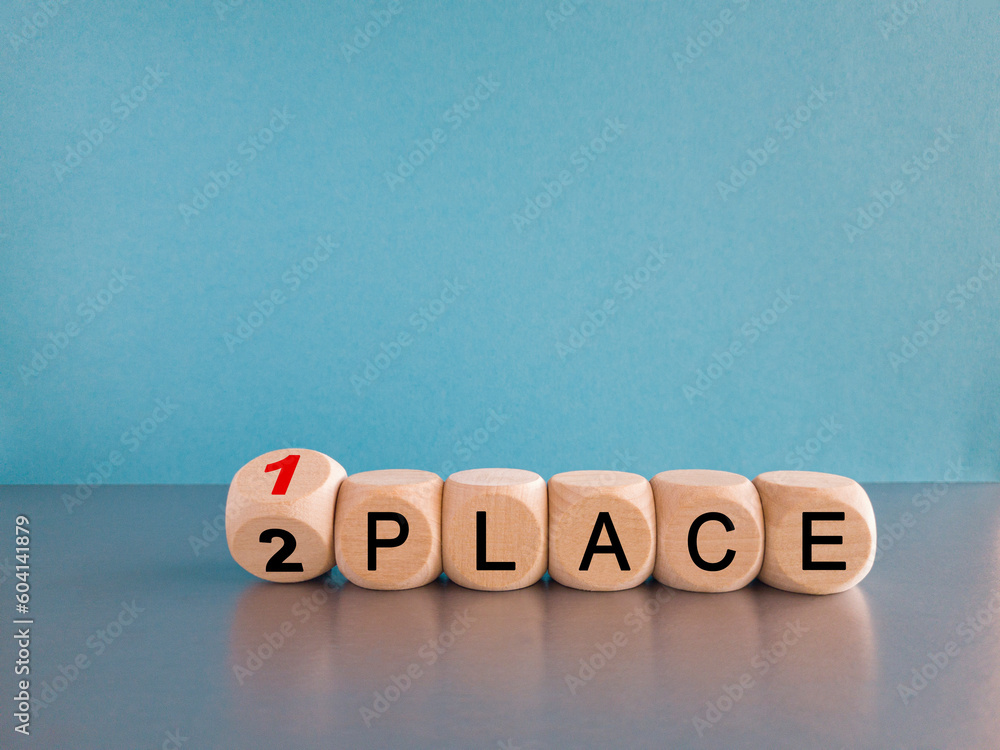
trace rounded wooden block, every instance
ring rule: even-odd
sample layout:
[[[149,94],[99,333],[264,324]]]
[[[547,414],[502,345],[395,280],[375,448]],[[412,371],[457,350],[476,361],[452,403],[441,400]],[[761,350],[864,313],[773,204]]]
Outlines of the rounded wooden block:
[[[778,471],[761,474],[752,481],[760,494],[765,523],[765,552],[759,579],[772,587],[799,593],[830,594],[846,590],[860,582],[871,569],[876,551],[876,525],[873,507],[864,489],[854,480],[837,475],[802,471]]]
[[[544,575],[548,559],[547,496],[545,481],[537,473],[515,469],[474,469],[453,473],[445,482],[442,507],[442,552],[443,568],[448,578],[465,587],[479,590],[502,591],[524,588],[538,581]]]
[[[329,571],[334,566],[334,511],[337,491],[347,474],[342,466],[331,458],[319,452],[303,449],[283,449],[264,454],[250,461],[237,472],[230,486],[226,507],[226,535],[231,555],[244,569],[263,579],[276,582],[296,582],[312,579]]]
[[[653,496],[649,482],[638,474],[614,471],[574,471],[555,475],[549,481],[549,575],[564,586],[591,591],[615,591],[635,587],[647,579],[653,570],[655,558],[655,513]]]
[[[660,582],[673,588],[699,592],[727,592],[743,588],[759,574],[764,554],[764,521],[760,498],[754,485],[748,478],[730,472],[706,470],[677,470],[661,472],[650,480],[656,507],[656,539],[657,549],[654,576]],[[697,560],[690,549],[693,542]]]
[[[436,579],[442,573],[441,550],[441,511],[443,480],[432,472],[402,469],[364,472],[350,476],[341,485],[336,505],[335,538],[336,560],[339,571],[352,583],[370,589],[397,590],[420,587]]]

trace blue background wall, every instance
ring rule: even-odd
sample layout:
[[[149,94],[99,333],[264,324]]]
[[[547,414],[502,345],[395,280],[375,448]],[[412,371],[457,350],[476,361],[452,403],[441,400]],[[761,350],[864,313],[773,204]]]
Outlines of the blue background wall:
[[[351,472],[392,466],[443,472],[505,464],[550,474],[575,468],[625,468],[648,475],[667,468],[718,467],[751,475],[778,467],[833,471],[865,480],[1000,479],[998,232],[1000,160],[1000,20],[994,3],[845,4],[675,3],[310,3],[112,3],[108,6],[14,1],[0,9],[0,308],[0,458],[3,482],[225,482],[248,459],[273,447],[306,446],[332,454]]]

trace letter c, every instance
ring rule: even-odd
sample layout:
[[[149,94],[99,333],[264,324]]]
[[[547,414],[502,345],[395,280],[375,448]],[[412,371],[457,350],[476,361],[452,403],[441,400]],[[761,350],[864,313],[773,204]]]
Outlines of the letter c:
[[[721,523],[727,532],[734,532],[734,525],[730,518],[719,512],[708,512],[697,517],[690,527],[688,537],[688,549],[692,560],[698,568],[712,572],[717,572],[725,569],[731,564],[736,554],[734,550],[728,549],[720,561],[713,563],[705,561],[701,556],[697,548],[697,539],[701,526],[710,521],[716,521]]]

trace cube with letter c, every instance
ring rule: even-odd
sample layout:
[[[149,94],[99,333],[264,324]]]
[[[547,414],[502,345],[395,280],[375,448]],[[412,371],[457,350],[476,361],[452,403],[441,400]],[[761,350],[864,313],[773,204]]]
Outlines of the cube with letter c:
[[[764,554],[764,518],[757,490],[747,477],[724,471],[700,470],[675,470],[658,473],[651,481],[656,507],[657,535],[657,553],[654,575],[659,582],[677,589],[702,592],[726,592],[744,587],[759,574]]]

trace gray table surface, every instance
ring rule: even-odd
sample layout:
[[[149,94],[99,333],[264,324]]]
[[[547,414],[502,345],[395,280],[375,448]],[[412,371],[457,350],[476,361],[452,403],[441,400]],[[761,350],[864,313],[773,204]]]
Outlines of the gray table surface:
[[[406,592],[378,592],[359,589],[336,575],[292,586],[259,582],[232,562],[221,529],[226,487],[101,487],[69,513],[61,497],[70,487],[0,487],[0,608],[6,621],[0,675],[4,703],[0,746],[46,748],[308,748],[823,747],[1000,747],[1000,484],[868,485],[884,546],[869,577],[849,592],[823,598],[789,594],[755,584],[739,592],[712,595],[675,592],[653,582],[618,594],[578,592],[548,581],[508,594],[473,592],[444,581]],[[31,519],[32,692],[47,701],[34,718],[29,739],[13,732],[14,659],[14,518],[22,512]]]

